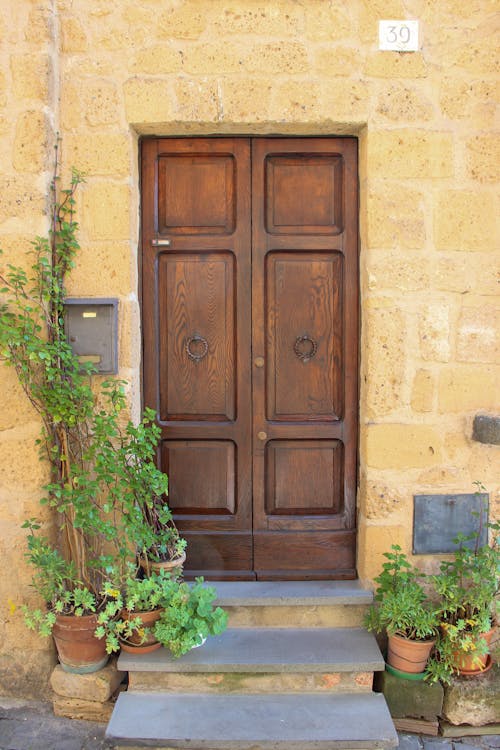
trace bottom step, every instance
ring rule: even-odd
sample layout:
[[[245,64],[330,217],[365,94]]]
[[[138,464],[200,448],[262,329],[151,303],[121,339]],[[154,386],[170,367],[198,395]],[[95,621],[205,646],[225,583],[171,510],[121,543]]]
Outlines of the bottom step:
[[[383,696],[375,694],[300,694],[246,695],[168,694],[127,692],[120,694],[105,735],[118,747],[190,748],[194,750],[346,750],[354,748],[365,750],[397,747],[398,739]]]

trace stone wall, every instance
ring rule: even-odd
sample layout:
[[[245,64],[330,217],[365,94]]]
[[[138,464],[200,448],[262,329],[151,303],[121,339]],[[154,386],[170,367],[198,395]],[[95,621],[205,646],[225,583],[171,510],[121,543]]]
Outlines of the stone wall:
[[[359,574],[367,582],[378,572],[382,554],[393,542],[411,550],[413,493],[471,492],[477,478],[488,487],[497,516],[499,505],[498,448],[470,440],[475,413],[498,410],[499,355],[498,244],[495,223],[500,144],[497,135],[498,65],[494,19],[498,6],[493,0],[349,0],[168,0],[4,0],[0,14],[0,148],[0,242],[7,260],[25,263],[30,238],[46,230],[46,201],[55,131],[61,132],[63,167],[74,166],[88,174],[78,196],[82,251],[68,291],[76,296],[114,296],[120,299],[120,374],[130,382],[130,405],[136,412],[140,394],[140,319],[137,297],[138,187],[138,140],[141,135],[261,134],[351,134],[360,141],[361,372],[359,490]],[[0,557],[9,573],[0,579],[0,691],[35,694],[43,688],[52,657],[49,645],[26,633],[16,604],[30,596],[23,556],[22,520],[38,512],[36,501],[43,476],[34,443],[40,427],[10,371],[0,368],[3,407],[0,412]],[[412,53],[378,51],[378,19],[413,18],[420,20],[421,51]]]

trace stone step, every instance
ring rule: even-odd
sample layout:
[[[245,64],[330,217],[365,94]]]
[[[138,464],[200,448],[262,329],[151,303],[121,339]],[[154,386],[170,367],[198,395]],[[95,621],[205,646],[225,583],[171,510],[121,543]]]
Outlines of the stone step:
[[[129,672],[129,686],[135,690],[171,691],[175,690],[223,692],[243,691],[258,692],[317,690],[319,692],[336,688],[345,692],[371,690],[373,672],[384,670],[384,661],[374,637],[362,628],[298,628],[234,628],[209,639],[202,647],[194,649],[179,659],[174,659],[168,650],[162,648],[152,653],[138,656],[122,653],[119,658],[118,669]]]
[[[218,596],[217,603],[229,612],[229,627],[361,627],[365,613],[373,598],[372,592],[362,588],[358,581],[346,581],[234,582],[229,581],[208,583],[216,588]]]
[[[129,693],[120,694],[105,735],[118,748],[188,748],[192,750],[361,750],[370,750],[397,747],[398,739],[383,697],[377,694],[323,695],[314,694],[272,695],[230,695]]]

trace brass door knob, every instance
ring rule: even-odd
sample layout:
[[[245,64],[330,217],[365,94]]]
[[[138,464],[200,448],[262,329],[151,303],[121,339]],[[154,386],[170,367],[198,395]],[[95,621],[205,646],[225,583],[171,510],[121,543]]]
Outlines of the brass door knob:
[[[267,438],[267,433],[264,431],[259,431],[257,435],[258,439],[262,441],[265,441]]]
[[[264,358],[259,356],[254,359],[254,363],[256,367],[261,368],[263,367],[265,362]]]

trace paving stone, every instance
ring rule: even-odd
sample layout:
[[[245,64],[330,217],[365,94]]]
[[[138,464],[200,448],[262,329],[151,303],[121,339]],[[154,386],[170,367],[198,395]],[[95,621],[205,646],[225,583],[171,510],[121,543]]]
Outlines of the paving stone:
[[[418,736],[411,734],[399,734],[399,741],[398,750],[422,750],[422,744],[421,740]]]

